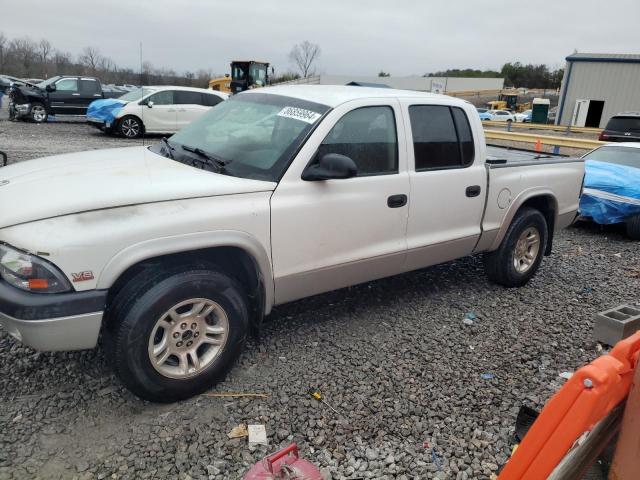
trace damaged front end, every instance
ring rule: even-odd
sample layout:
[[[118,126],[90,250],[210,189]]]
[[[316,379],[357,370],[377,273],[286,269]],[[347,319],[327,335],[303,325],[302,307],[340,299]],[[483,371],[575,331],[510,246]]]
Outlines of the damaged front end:
[[[46,95],[38,89],[34,87],[24,86],[14,84],[10,87],[9,94],[9,117],[11,120],[25,118],[29,118],[31,113],[31,109],[34,103],[40,104],[46,107]]]

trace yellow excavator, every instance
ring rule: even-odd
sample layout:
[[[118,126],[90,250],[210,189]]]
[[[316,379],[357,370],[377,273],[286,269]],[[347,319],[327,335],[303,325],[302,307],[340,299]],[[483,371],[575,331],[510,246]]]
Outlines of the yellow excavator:
[[[231,61],[231,80],[230,85],[231,93],[235,94],[253,88],[263,87],[267,85],[269,80],[269,63],[252,60],[246,61]]]

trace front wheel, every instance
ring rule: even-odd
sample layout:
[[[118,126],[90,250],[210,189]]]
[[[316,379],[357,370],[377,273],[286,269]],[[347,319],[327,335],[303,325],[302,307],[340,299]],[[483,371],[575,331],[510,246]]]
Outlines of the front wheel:
[[[137,118],[133,116],[126,116],[119,122],[118,127],[118,132],[123,136],[127,138],[137,138],[142,135],[143,131],[143,125],[141,121]]]
[[[42,123],[47,121],[48,115],[45,106],[41,103],[32,103],[29,114],[29,117],[33,122],[38,123]]]
[[[545,218],[540,211],[528,207],[522,209],[517,213],[508,230],[498,250],[484,254],[483,259],[486,274],[491,281],[506,287],[518,287],[524,285],[534,276],[538,269],[545,251],[548,239],[548,228]]]
[[[142,399],[166,403],[188,398],[208,389],[224,376],[243,349],[248,329],[248,310],[246,296],[235,280],[218,270],[194,269],[153,278],[134,279],[118,293],[112,304],[107,325],[105,349],[113,361],[116,373],[127,388]]]

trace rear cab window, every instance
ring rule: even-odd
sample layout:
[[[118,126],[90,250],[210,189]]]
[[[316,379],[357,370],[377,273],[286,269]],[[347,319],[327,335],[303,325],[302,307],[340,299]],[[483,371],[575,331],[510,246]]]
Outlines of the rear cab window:
[[[99,94],[102,92],[98,83],[95,79],[85,78],[80,78],[80,92],[84,94],[90,95]]]
[[[442,105],[410,105],[409,110],[415,161],[415,171],[422,171],[468,167],[473,163],[475,156],[475,147],[469,122],[466,114],[461,108]]]
[[[613,116],[609,121],[605,129],[608,130],[624,132],[635,132],[640,133],[640,116]]]

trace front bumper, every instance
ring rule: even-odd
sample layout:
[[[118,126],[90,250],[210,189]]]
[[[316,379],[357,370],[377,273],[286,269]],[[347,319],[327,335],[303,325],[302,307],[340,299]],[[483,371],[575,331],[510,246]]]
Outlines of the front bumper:
[[[96,346],[106,302],[107,290],[93,290],[85,292],[76,292],[57,294],[39,294],[22,291],[0,280],[0,324],[14,337],[26,345],[41,351],[72,350],[89,349]]]
[[[104,120],[93,117],[87,117],[87,123],[92,126],[102,131],[110,131],[112,127],[112,123],[104,121]]]
[[[28,116],[29,112],[30,112],[31,104],[29,103],[23,103],[19,104],[13,103],[12,106],[14,113],[15,118],[22,118]]]

